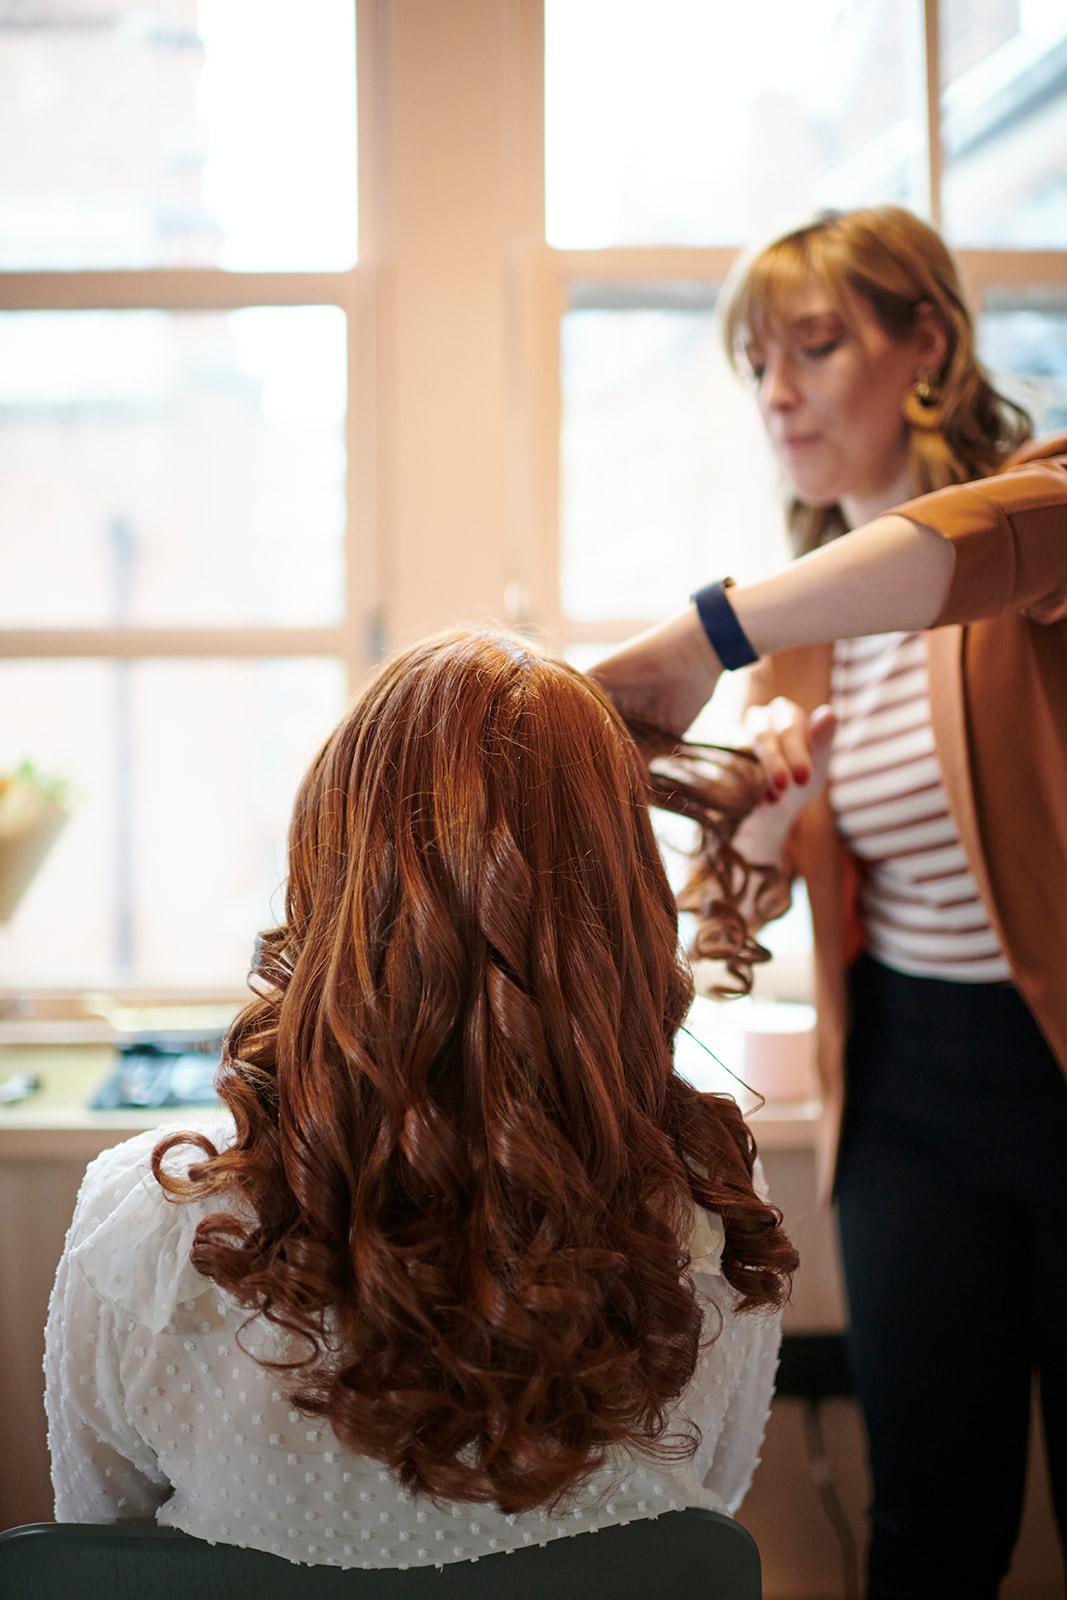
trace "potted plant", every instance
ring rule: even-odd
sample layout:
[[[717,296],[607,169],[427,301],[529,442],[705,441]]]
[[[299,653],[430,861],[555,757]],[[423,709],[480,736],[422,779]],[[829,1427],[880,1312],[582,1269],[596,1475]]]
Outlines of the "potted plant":
[[[0,773],[0,923],[9,920],[69,816],[69,787],[65,780],[44,775],[27,760],[10,773]]]

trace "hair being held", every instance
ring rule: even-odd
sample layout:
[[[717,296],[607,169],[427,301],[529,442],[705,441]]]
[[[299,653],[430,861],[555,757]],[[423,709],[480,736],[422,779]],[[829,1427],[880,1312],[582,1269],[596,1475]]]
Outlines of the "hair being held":
[[[680,909],[694,914],[697,927],[688,952],[693,959],[722,965],[734,983],[717,982],[712,991],[720,998],[740,997],[751,991],[753,967],[770,959],[770,953],[751,932],[784,913],[792,902],[789,876],[777,865],[750,861],[732,845],[738,826],[762,799],[764,787],[761,768],[754,752],[727,746],[679,741],[651,726],[628,723],[648,770],[650,805],[684,817],[696,824],[698,832],[690,873],[676,901]]]
[[[157,1146],[152,1167],[169,1198],[217,1197],[220,1209],[199,1224],[191,1260],[200,1271],[290,1336],[286,1372],[294,1405],[328,1419],[344,1446],[383,1461],[412,1492],[520,1511],[561,1501],[618,1446],[671,1457],[691,1454],[696,1438],[667,1429],[669,1409],[691,1377],[704,1331],[685,1252],[694,1202],[722,1214],[725,1236],[722,1270],[747,1311],[782,1303],[796,1259],[776,1212],[753,1193],[754,1145],[732,1099],[697,1093],[672,1073],[672,1039],[692,1000],[691,976],[677,954],[676,913],[648,818],[648,772],[609,702],[581,674],[506,637],[464,634],[426,642],[384,667],[320,752],[301,786],[291,825],[285,922],[260,940],[256,997],[235,1020],[225,1046],[218,1087],[236,1122],[236,1142],[220,1152],[199,1136],[172,1135]],[[166,1153],[184,1142],[204,1151],[184,1179],[165,1171]]]

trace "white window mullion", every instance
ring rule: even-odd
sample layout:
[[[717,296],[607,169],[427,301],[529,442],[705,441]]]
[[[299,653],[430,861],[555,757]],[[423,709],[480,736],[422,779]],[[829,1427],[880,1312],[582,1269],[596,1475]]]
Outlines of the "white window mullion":
[[[1062,289],[1067,279],[1067,263],[1064,252],[1052,250],[1004,250],[958,249],[954,253],[974,306],[980,305],[985,290],[991,286],[1002,288],[1031,288],[1048,286]]]
[[[355,273],[249,273],[199,269],[120,270],[65,272],[10,272],[0,275],[0,310],[31,310],[102,309],[225,310],[249,307],[301,305],[335,305],[348,309],[353,303]]]
[[[103,659],[231,658],[240,659],[292,656],[345,656],[348,641],[344,627],[319,628],[261,627],[176,628],[138,626],[115,628],[0,629],[0,659],[98,658]]]
[[[925,114],[927,170],[927,201],[930,220],[936,228],[940,228],[942,217],[943,150],[941,132],[941,57],[940,0],[923,0],[924,25],[923,30],[925,81]]]
[[[738,255],[736,247],[697,247],[679,246],[656,248],[636,245],[592,251],[572,250],[552,250],[548,252],[562,281],[566,283],[587,281],[610,282],[670,281],[675,280],[721,283]]]

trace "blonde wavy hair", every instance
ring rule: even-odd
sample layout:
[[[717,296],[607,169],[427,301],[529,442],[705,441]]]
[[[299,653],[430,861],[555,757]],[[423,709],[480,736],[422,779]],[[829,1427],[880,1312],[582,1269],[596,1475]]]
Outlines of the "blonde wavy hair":
[[[1033,434],[1029,413],[997,391],[977,359],[973,321],[954,260],[937,232],[903,207],[884,205],[870,208],[824,212],[805,225],[740,258],[729,275],[721,300],[722,331],[730,364],[740,371],[746,341],[761,337],[782,315],[785,304],[812,276],[828,288],[847,324],[847,291],[861,295],[891,338],[902,339],[912,330],[920,307],[930,307],[947,335],[947,352],[940,371],[930,375],[936,400],[920,425],[908,418],[910,468],[915,495],[990,475]],[[839,506],[812,506],[794,498],[787,507],[787,526],[793,553],[805,554],[847,529]]]

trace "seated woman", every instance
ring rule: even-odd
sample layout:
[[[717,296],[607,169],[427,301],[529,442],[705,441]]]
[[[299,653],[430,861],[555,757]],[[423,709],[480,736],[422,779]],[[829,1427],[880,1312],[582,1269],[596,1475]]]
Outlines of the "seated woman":
[[[672,1041],[693,993],[678,952],[675,910],[650,825],[648,771],[608,699],[581,674],[509,637],[462,633],[419,644],[382,669],[315,758],[295,801],[284,924],[258,941],[254,998],[229,1031],[218,1082],[229,1117],[184,1133],[138,1135],[89,1166],[57,1276],[47,1328],[47,1395],[57,1519],[96,1522],[148,1516],[208,1540],[255,1547],[298,1562],[354,1567],[418,1566],[482,1556],[691,1505],[732,1510],[744,1495],[757,1458],[776,1366],[779,1310],[797,1259],[775,1212],[753,1189],[754,1144],[732,1100],[696,1092],[672,1072]]]

